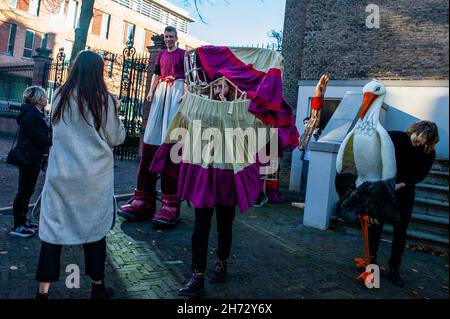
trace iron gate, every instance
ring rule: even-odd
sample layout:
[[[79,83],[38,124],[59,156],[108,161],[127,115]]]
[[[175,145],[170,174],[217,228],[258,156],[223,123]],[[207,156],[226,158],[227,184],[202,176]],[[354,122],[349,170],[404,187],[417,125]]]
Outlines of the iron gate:
[[[141,132],[140,132],[143,119],[143,108],[146,98],[147,74],[147,70],[149,62],[149,57],[145,54],[137,54],[131,39],[127,40],[127,47],[123,50],[122,65],[122,72],[120,85],[119,100],[121,104],[119,113],[126,130],[126,138],[123,144],[115,148],[114,153],[121,160],[133,160],[138,156],[140,143]]]

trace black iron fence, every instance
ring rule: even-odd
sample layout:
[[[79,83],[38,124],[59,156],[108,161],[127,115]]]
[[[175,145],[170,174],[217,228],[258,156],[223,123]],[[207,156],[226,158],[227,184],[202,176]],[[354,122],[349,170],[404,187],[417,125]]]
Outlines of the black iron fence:
[[[0,66],[0,112],[3,114],[9,114],[13,115],[19,113],[22,100],[23,91],[32,84],[33,70],[33,64],[29,65],[14,65]]]
[[[138,156],[140,143],[142,120],[143,122],[143,107],[145,102],[146,94],[147,78],[148,74],[147,70],[149,62],[149,57],[145,54],[137,54],[130,41],[123,52],[122,59],[122,68],[119,95],[119,99],[121,103],[120,111],[119,113],[126,129],[126,140],[122,145],[115,148],[114,152],[121,160],[128,159],[133,159]]]
[[[60,49],[58,54],[52,62],[46,65],[46,81],[41,85],[47,89],[48,99],[50,106],[53,100],[54,91],[63,84],[66,80],[68,75],[69,63],[66,59],[66,55],[63,49]]]

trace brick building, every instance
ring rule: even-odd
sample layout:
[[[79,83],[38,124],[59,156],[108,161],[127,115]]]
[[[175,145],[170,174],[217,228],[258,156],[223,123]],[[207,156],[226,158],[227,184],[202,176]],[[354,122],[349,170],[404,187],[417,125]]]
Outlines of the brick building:
[[[324,125],[340,102],[345,93],[349,91],[360,91],[364,84],[375,77],[386,85],[388,93],[385,101],[389,107],[387,113],[385,125],[386,129],[398,129],[403,130],[412,122],[418,119],[434,120],[440,129],[441,141],[438,146],[438,155],[448,157],[448,108],[449,36],[448,15],[449,5],[447,0],[430,0],[426,1],[392,0],[363,1],[357,0],[320,1],[302,0],[287,0],[283,44],[283,54],[286,60],[285,77],[285,96],[292,106],[296,108],[297,124],[300,129],[303,125],[299,122],[309,113],[309,104],[314,92],[315,85],[321,74],[325,73],[329,74],[331,81],[327,92]],[[300,160],[296,150],[292,157],[290,185],[291,189],[298,189]],[[374,17],[379,20],[379,25],[374,25]],[[289,165],[284,166],[289,170]]]
[[[70,56],[74,38],[74,30],[78,22],[82,0],[1,0],[0,5],[0,64],[29,64],[31,57],[35,54],[34,49],[39,48],[44,40],[44,46],[52,50],[53,57],[58,53],[58,49],[64,47],[67,56]],[[137,52],[146,52],[153,34],[161,34],[167,25],[174,25],[179,31],[179,47],[184,48],[193,48],[205,43],[189,34],[189,24],[194,21],[186,11],[171,4],[164,0],[96,0],[94,7],[94,13],[88,34],[87,47],[114,53],[121,53],[125,45],[128,35],[132,34]]]

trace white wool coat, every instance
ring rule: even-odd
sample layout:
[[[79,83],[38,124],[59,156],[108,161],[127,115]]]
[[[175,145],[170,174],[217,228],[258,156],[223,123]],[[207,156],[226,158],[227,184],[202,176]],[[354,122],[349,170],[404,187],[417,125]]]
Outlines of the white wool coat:
[[[114,197],[114,160],[112,148],[123,143],[126,134],[123,124],[116,114],[113,98],[109,98],[107,117],[104,115],[103,124],[100,132],[96,131],[92,115],[85,104],[87,119],[91,125],[84,120],[79,112],[75,93],[70,100],[70,110],[66,109],[64,120],[60,119],[53,127],[53,144],[49,157],[45,183],[42,191],[39,236],[43,242],[62,245],[75,245],[94,242],[99,240],[106,236],[115,221],[116,203]],[[58,96],[53,102],[53,112],[59,100]]]

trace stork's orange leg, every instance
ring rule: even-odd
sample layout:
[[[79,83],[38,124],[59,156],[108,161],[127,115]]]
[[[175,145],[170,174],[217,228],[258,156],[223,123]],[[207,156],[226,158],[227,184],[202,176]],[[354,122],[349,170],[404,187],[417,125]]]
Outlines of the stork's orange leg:
[[[363,268],[367,267],[370,263],[369,239],[368,232],[368,225],[369,217],[366,215],[359,215],[359,219],[361,224],[361,228],[362,236],[364,241],[364,245],[365,257],[361,258],[355,258],[356,266],[359,268]]]

